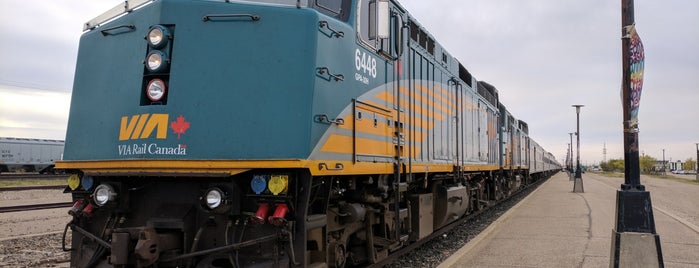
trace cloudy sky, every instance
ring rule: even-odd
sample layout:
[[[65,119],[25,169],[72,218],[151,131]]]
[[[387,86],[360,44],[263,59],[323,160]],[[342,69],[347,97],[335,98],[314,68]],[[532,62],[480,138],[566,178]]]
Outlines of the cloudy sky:
[[[591,164],[603,160],[603,147],[606,142],[607,159],[623,158],[621,100],[621,36],[620,1],[595,0],[403,0],[401,2],[426,30],[480,80],[488,81],[499,89],[501,100],[517,118],[528,122],[531,136],[561,161],[565,159],[566,149],[576,125],[574,104],[584,104],[580,116],[582,162]],[[82,32],[82,24],[121,2],[117,0],[1,0],[0,5],[0,136],[64,139],[79,37]],[[663,148],[667,160],[696,159],[695,143],[699,142],[699,26],[699,1],[677,0],[637,0],[635,4],[637,29],[644,43],[646,59],[643,91],[639,116],[641,152],[662,160]]]

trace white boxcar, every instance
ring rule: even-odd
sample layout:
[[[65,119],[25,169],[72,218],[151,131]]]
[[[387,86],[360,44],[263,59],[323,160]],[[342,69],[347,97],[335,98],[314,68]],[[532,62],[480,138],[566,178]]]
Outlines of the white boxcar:
[[[55,161],[62,159],[64,144],[63,140],[38,139],[24,138],[0,137],[0,172],[11,172],[20,171],[33,172],[38,171],[42,173],[52,168]]]

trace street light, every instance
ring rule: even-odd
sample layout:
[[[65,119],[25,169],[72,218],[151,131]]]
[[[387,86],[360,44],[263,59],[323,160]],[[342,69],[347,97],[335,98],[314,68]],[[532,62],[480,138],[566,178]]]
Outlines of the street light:
[[[666,175],[666,169],[665,154],[665,149],[662,149],[663,153],[663,170],[662,174],[665,175]]]
[[[573,171],[573,148],[572,135],[575,134],[571,132],[570,134],[569,132],[570,138],[570,161],[569,172],[572,173]]]
[[[696,162],[695,166],[696,176],[696,180],[699,181],[699,143],[695,143],[696,145],[697,151],[696,149],[697,154],[697,158],[695,162]]]
[[[577,140],[577,154],[576,165],[575,178],[582,178],[582,172],[580,164],[580,130],[579,125],[580,127],[579,120],[580,108],[585,106],[583,105],[573,105],[571,106],[576,108],[577,120],[577,128],[576,132]]]
[[[577,120],[577,128],[576,132],[577,140],[577,155],[575,175],[573,180],[574,184],[573,193],[584,193],[584,188],[582,178],[582,170],[580,160],[580,130],[579,125],[580,127],[579,120],[580,108],[585,106],[583,105],[571,105],[576,108]]]

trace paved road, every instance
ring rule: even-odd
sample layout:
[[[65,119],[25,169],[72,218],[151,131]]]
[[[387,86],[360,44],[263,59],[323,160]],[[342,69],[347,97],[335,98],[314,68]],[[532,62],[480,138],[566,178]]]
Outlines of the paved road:
[[[543,185],[538,190],[507,213],[478,237],[470,242],[440,267],[609,267],[612,231],[615,218],[616,191],[624,178],[611,178],[592,173],[583,174],[585,193],[572,193],[573,184],[564,173],[559,173]],[[642,176],[641,181],[651,193],[657,230],[660,237],[666,267],[699,267],[699,193],[699,185],[669,180],[658,179]]]

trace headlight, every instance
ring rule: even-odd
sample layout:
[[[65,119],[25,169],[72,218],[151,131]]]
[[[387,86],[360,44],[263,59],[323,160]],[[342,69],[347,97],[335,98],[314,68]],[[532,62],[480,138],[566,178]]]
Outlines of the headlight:
[[[149,71],[154,72],[159,72],[163,71],[167,69],[168,61],[167,57],[162,51],[154,50],[149,53],[146,60],[146,66]]]
[[[117,195],[113,187],[107,184],[98,185],[93,194],[93,199],[96,205],[101,206],[103,206],[109,202],[115,200]]]
[[[146,91],[146,94],[149,99],[154,102],[159,101],[163,98],[165,94],[167,89],[164,81],[160,79],[153,79],[148,83]]]
[[[221,190],[217,188],[214,188],[209,190],[206,194],[205,198],[206,206],[210,209],[212,210],[218,208],[223,202],[223,194]]]
[[[164,47],[167,43],[170,36],[168,29],[163,26],[159,25],[156,25],[151,27],[148,34],[147,39],[150,46],[157,49]]]

